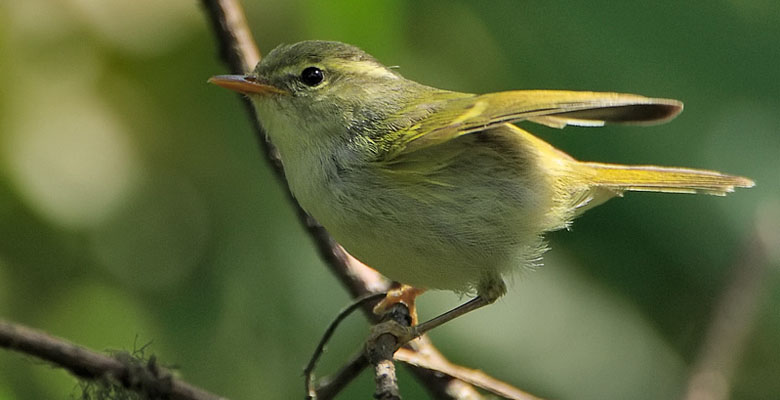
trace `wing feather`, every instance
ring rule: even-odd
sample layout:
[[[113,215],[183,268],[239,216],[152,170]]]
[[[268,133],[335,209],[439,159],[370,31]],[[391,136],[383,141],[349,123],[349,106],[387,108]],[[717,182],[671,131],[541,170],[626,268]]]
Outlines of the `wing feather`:
[[[449,141],[459,136],[484,130],[503,124],[526,120],[561,129],[567,125],[588,126],[601,126],[607,123],[651,124],[664,122],[673,118],[682,111],[683,105],[678,100],[645,97],[637,95],[603,92],[587,92],[552,90],[520,90],[479,95],[469,95],[447,99],[435,111],[413,125],[402,135],[394,135],[393,144],[388,147],[392,150],[385,155],[385,160],[390,160],[398,156]]]

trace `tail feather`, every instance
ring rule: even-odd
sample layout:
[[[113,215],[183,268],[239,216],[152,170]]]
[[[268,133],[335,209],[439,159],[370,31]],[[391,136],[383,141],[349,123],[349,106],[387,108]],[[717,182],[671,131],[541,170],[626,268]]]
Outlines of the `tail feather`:
[[[677,193],[701,193],[713,195],[724,196],[738,187],[748,188],[754,186],[754,182],[748,178],[724,174],[714,171],[683,168],[642,165],[622,165],[585,162],[581,164],[590,168],[593,172],[592,185],[619,193],[626,191],[643,191]]]

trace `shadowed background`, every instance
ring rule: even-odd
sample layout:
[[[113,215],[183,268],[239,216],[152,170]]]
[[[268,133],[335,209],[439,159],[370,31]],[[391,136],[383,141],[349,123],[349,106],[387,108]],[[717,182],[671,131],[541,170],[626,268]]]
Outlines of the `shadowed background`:
[[[687,110],[670,124],[653,127],[568,128],[561,131],[528,124],[522,125],[580,160],[684,166],[713,169],[755,178],[758,187],[725,197],[631,193],[588,212],[568,231],[549,234],[552,249],[539,271],[517,275],[503,300],[431,333],[437,344],[453,361],[482,370],[540,396],[565,399],[669,399],[683,396],[718,301],[755,239],[772,250],[757,263],[767,270],[749,291],[758,303],[743,354],[738,347],[731,395],[738,399],[767,399],[780,394],[780,277],[777,270],[780,220],[780,3],[767,0],[692,2],[492,2],[486,5],[446,1],[247,2],[247,16],[263,54],[280,43],[327,38],[356,44],[413,80],[469,93],[530,88],[615,91],[681,99]],[[263,156],[236,95],[206,84],[208,76],[226,72],[217,59],[213,37],[196,3],[189,1],[35,1],[0,2],[0,251],[0,317],[30,325],[98,350],[147,348],[163,362],[177,367],[186,380],[232,399],[302,397],[302,369],[320,334],[348,296],[319,260]],[[0,400],[65,398],[78,391],[71,376],[15,354],[0,351]],[[336,368],[367,335],[366,324],[357,316],[339,331],[319,371],[321,375]],[[427,293],[419,301],[422,318],[431,317],[465,300],[448,293]],[[366,373],[344,393],[343,398],[367,398],[374,388]],[[406,398],[424,398],[424,392],[402,370],[401,389]],[[728,317],[737,324],[752,308],[738,305]]]

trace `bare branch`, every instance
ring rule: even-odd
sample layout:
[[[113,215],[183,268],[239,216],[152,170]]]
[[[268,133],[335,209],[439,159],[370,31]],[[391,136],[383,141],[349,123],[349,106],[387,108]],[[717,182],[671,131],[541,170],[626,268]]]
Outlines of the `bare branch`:
[[[438,371],[448,376],[478,387],[494,394],[508,399],[519,400],[540,400],[534,396],[488,375],[481,371],[468,368],[451,363],[434,347],[430,343],[428,336],[422,336],[419,341],[417,351],[413,351],[408,348],[400,348],[395,354],[394,358],[405,363],[432,370]],[[455,384],[457,380],[453,379],[446,388],[447,392],[458,398],[473,398],[477,393],[472,387]]]
[[[375,303],[383,298],[387,294],[383,292],[365,296],[358,299],[341,311],[328,327],[322,337],[304,371],[305,388],[307,395],[311,398],[316,398],[316,392],[313,386],[314,371],[316,364],[324,350],[327,343],[340,323],[355,310],[360,307],[364,307],[364,303],[366,304]]]
[[[366,358],[374,367],[376,389],[374,395],[374,399],[385,400],[401,400],[393,359],[393,355],[400,346],[399,338],[404,334],[394,334],[392,329],[384,330],[385,325],[402,331],[411,326],[412,318],[406,305],[397,302],[384,314],[382,323],[376,325],[372,328],[373,333],[366,344]]]
[[[237,0],[203,0],[203,5],[206,9],[206,13],[210,18],[219,43],[220,54],[223,61],[228,65],[231,72],[237,74],[249,72],[260,61],[260,53],[249,28],[242,8]]]
[[[739,258],[734,264],[732,274],[718,301],[715,306],[713,316],[689,378],[685,400],[724,400],[729,398],[732,378],[754,323],[760,302],[760,298],[765,292],[765,280],[773,258],[771,252],[776,250],[780,241],[780,206],[773,204],[760,209],[755,218],[756,227]]]
[[[338,372],[333,375],[321,379],[315,390],[316,395],[312,398],[310,395],[309,399],[325,400],[329,400],[335,397],[342,389],[359,375],[369,364],[368,360],[365,356],[365,352],[361,349],[361,351],[357,352]]]
[[[222,398],[174,377],[171,373],[151,362],[140,368],[138,363],[132,363],[128,355],[112,357],[89,350],[67,341],[21,325],[0,321],[0,347],[30,355],[55,364],[83,379],[92,380],[109,380],[135,392],[175,400],[218,400]]]
[[[382,359],[375,364],[375,372],[376,390],[374,396],[375,399],[382,400],[401,400],[395,369],[395,366],[392,359],[392,354],[389,358]],[[392,341],[392,339],[387,339],[388,341]]]

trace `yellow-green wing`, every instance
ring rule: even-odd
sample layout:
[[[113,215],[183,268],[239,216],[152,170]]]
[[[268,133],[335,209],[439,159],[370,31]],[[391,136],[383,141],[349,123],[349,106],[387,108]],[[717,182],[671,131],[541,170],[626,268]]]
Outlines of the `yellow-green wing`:
[[[670,99],[650,98],[638,95],[602,92],[589,92],[546,90],[521,90],[478,95],[473,95],[448,99],[435,111],[394,137],[392,145],[388,146],[391,150],[385,155],[384,160],[390,160],[400,155],[412,152],[448,141],[459,136],[488,129],[502,124],[526,120],[558,128],[568,125],[591,126],[600,126],[606,123],[622,123],[647,124],[664,122],[674,117],[682,111],[683,106],[681,102]]]

